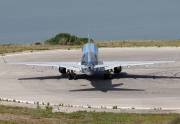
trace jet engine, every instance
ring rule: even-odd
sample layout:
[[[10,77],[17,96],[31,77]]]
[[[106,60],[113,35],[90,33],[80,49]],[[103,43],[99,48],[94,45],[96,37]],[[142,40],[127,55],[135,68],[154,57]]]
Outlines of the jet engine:
[[[65,74],[66,72],[66,68],[60,67],[59,66],[59,71],[60,73]]]
[[[119,67],[115,67],[114,69],[114,73],[120,73],[122,71],[122,67],[120,65]]]

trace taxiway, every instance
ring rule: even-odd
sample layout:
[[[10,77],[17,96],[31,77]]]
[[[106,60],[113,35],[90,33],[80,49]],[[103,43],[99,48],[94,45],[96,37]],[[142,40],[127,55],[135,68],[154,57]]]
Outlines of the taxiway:
[[[1,58],[0,63],[0,98],[4,98],[28,101],[49,103],[54,104],[58,104],[63,103],[64,105],[83,106],[90,106],[99,108],[103,107],[110,108],[113,106],[118,106],[118,108],[152,109],[156,108],[165,109],[180,109],[180,56],[175,63],[163,64],[149,65],[149,67],[143,66],[130,66],[130,68],[124,67],[122,73],[113,75],[113,80],[104,80],[101,74],[92,76],[88,76],[77,72],[77,80],[68,80],[67,75],[62,75],[59,73],[57,68],[50,69],[49,67],[41,67],[35,66],[33,70],[31,66],[19,65],[6,65]],[[113,60],[122,61],[126,61],[163,60],[173,60],[180,49],[173,47],[158,48],[154,47],[147,48],[141,47],[143,48],[99,48],[99,59],[103,61],[115,61]],[[25,62],[32,61],[81,61],[81,49],[73,49],[71,50],[56,50],[37,52],[27,52],[16,54],[6,54],[5,58],[8,62],[23,61]]]

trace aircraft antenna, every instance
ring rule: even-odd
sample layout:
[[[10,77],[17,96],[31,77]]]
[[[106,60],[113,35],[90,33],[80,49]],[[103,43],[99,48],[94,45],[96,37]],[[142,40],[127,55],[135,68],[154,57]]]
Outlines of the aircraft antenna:
[[[88,41],[89,45],[91,43],[90,40],[89,28],[88,31]]]

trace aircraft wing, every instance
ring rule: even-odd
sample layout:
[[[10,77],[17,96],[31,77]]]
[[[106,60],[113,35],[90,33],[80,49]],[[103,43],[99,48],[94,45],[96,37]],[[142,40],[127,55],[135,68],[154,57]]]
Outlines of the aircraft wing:
[[[98,68],[103,67],[106,69],[104,70],[113,69],[115,67],[123,66],[121,67],[126,66],[132,66],[145,65],[160,64],[164,63],[168,63],[175,62],[175,60],[171,61],[104,61],[103,64],[94,66],[94,68]]]
[[[6,62],[3,56],[4,63],[5,62],[7,64],[16,64],[20,65],[18,64],[25,65],[38,66],[42,66],[57,67],[64,67],[64,68],[76,71],[80,71],[79,67],[80,68],[84,68],[86,66],[78,64],[80,62]]]
[[[146,65],[158,64],[169,63],[175,62],[177,60],[179,53],[177,53],[174,59],[175,60],[165,61],[104,61],[103,64],[94,66],[94,68],[98,68],[103,67],[106,69],[104,70],[112,69],[116,67],[123,66],[121,67],[125,66],[129,66],[127,67],[131,66]]]

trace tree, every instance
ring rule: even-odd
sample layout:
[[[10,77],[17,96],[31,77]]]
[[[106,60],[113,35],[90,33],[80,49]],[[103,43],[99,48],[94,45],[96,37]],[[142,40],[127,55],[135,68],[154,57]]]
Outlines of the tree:
[[[88,38],[81,38],[74,36],[76,35],[71,35],[67,33],[59,33],[61,34],[57,34],[54,38],[49,39],[45,41],[45,44],[54,45],[59,45],[57,44],[64,45],[68,45],[66,44],[71,45],[79,45],[84,44],[88,42]],[[92,38],[91,41],[93,42]]]

